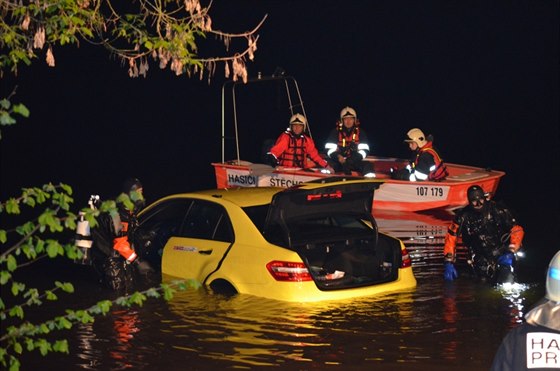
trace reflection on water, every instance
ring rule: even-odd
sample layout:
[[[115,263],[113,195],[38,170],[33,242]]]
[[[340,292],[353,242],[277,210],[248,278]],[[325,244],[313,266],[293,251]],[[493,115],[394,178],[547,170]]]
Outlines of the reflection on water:
[[[543,283],[520,284],[496,288],[472,281],[465,277],[451,283],[442,281],[441,253],[447,221],[440,216],[386,214],[378,216],[380,229],[400,237],[412,253],[414,270],[418,280],[417,289],[370,298],[333,302],[299,304],[281,302],[244,295],[225,297],[200,290],[181,292],[170,302],[150,300],[141,308],[115,309],[105,317],[98,318],[94,324],[81,325],[71,330],[71,354],[67,356],[53,355],[45,359],[31,358],[24,362],[24,369],[32,370],[45,361],[62,369],[119,370],[130,369],[209,370],[219,368],[256,369],[267,366],[299,370],[322,369],[328,366],[338,366],[356,370],[384,369],[394,370],[455,369],[463,370],[488,369],[498,345],[507,331],[518,324],[530,306],[543,296]],[[85,295],[75,304],[82,308],[91,304],[91,295]],[[97,289],[95,301],[102,299],[107,293]]]

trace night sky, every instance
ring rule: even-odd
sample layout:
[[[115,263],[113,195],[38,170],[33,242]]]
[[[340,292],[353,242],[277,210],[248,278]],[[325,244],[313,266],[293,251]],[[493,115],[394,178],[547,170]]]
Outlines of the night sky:
[[[252,28],[267,13],[268,18],[260,31],[255,61],[248,64],[249,73],[269,75],[279,66],[298,81],[315,142],[321,149],[343,106],[353,106],[373,145],[373,154],[384,156],[409,156],[403,139],[409,128],[418,127],[433,135],[445,161],[498,169],[506,172],[496,196],[518,212],[527,229],[526,246],[536,249],[558,250],[559,210],[558,193],[559,145],[559,1],[547,0],[513,1],[309,1],[215,0],[212,11],[214,28],[238,33]],[[52,181],[69,183],[75,190],[77,204],[86,203],[88,195],[96,192],[106,198],[116,196],[125,177],[135,175],[143,181],[148,201],[171,193],[214,187],[212,161],[220,161],[221,87],[225,80],[220,66],[211,81],[186,78],[151,65],[147,78],[129,79],[126,67],[103,50],[83,43],[78,47],[55,48],[56,68],[48,68],[42,60],[21,68],[17,77],[7,74],[0,82],[0,97],[4,97],[18,84],[15,101],[27,104],[32,116],[13,127],[2,127],[0,195],[2,199],[15,195],[20,188]],[[277,127],[278,134],[287,126],[288,113]]]

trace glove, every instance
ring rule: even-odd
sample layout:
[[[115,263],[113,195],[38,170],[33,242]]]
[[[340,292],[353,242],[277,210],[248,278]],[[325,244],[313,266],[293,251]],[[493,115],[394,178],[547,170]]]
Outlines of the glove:
[[[334,174],[335,172],[333,168],[331,166],[327,165],[327,166],[321,169],[320,172],[324,174]]]
[[[276,167],[278,162],[276,157],[271,153],[267,153],[265,157],[265,162],[271,166],[274,167]]]
[[[458,274],[455,268],[453,263],[449,262],[445,262],[447,263],[444,263],[444,280],[448,281],[452,281],[458,278]]]
[[[497,260],[497,264],[499,265],[506,266],[512,266],[513,264],[514,259],[514,255],[512,252],[508,252],[504,254],[499,256]]]

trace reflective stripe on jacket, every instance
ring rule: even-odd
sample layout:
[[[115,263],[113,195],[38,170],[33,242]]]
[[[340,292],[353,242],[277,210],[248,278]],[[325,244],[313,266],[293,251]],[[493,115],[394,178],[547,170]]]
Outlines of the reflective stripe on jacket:
[[[447,177],[448,173],[447,169],[443,161],[437,152],[433,147],[433,142],[428,142],[421,148],[418,151],[414,162],[415,168],[413,175],[419,180],[423,180],[436,181],[445,179]],[[427,155],[431,156],[432,161],[428,161],[434,165],[427,167],[422,158]]]
[[[350,132],[346,132],[345,128],[340,122],[338,125],[336,138],[332,133],[329,137],[328,141],[325,145],[325,149],[327,150],[327,155],[332,158],[334,153],[339,154],[345,157],[351,157],[353,152],[358,152],[363,160],[369,155],[370,149],[369,145],[367,142],[367,138],[365,132],[360,139],[361,130],[356,124]]]

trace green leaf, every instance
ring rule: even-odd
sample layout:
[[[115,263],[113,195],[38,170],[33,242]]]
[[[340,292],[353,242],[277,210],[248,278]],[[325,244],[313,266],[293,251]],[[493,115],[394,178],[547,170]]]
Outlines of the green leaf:
[[[30,112],[26,106],[22,104],[15,104],[13,107],[13,112],[17,113],[24,117],[29,117]]]
[[[76,223],[77,219],[77,215],[76,215],[72,213],[68,213],[64,223],[65,228],[73,230],[76,230],[77,225]]]
[[[88,311],[80,310],[81,311],[76,311],[76,315],[78,320],[83,324],[90,323],[94,322],[94,318],[90,315]]]
[[[10,272],[14,272],[17,267],[17,262],[15,258],[12,254],[9,254],[7,257],[7,267]]]
[[[55,286],[61,289],[65,292],[69,293],[73,293],[74,292],[74,288],[72,284],[72,283],[67,282],[63,283],[59,281],[55,281]]]
[[[72,327],[72,322],[70,321],[65,317],[58,317],[54,319],[57,324],[57,327],[60,329],[71,329]]]
[[[26,347],[27,351],[33,351],[35,349],[35,345],[32,338],[28,338],[24,341],[26,342]]]
[[[163,296],[166,301],[168,301],[172,299],[175,290],[170,287],[167,285],[162,285],[163,292]]]
[[[6,126],[15,124],[17,122],[13,117],[12,118],[8,112],[0,112],[0,125]]]
[[[161,297],[161,296],[158,290],[154,288],[151,288],[147,290],[145,294],[146,294],[147,297],[153,298],[157,298]]]
[[[3,270],[1,271],[0,272],[0,285],[3,285],[7,283],[12,276],[9,272]]]
[[[40,332],[41,333],[46,334],[50,333],[50,329],[49,328],[45,323],[43,323],[39,325],[38,328]]]
[[[104,314],[108,313],[112,306],[112,302],[108,300],[104,300],[99,302],[96,304],[96,307],[100,310],[101,314],[106,315]]]
[[[17,227],[16,230],[17,233],[23,236],[30,235],[34,230],[36,226],[35,225],[32,221],[29,221],[20,226]]]
[[[49,342],[42,338],[40,339],[35,340],[35,347],[38,348],[41,354],[41,355],[45,356],[51,350],[51,346]]]
[[[45,250],[45,241],[41,240],[42,239],[37,239],[35,242],[35,250],[37,254],[40,254],[44,252]]]
[[[47,243],[47,247],[46,248],[47,254],[50,258],[54,258],[59,255],[64,255],[64,250],[58,241],[54,240],[47,240],[46,243]]]
[[[10,356],[10,364],[9,371],[19,371],[20,369],[20,363],[18,359],[12,356]]]
[[[0,108],[4,109],[5,110],[9,110],[11,106],[11,104],[10,100],[4,98],[0,100]]]
[[[56,340],[53,346],[53,350],[57,352],[64,353],[69,353],[68,341],[66,340]]]
[[[65,254],[66,252],[66,257],[72,260],[78,259],[83,257],[83,253],[73,244],[68,244],[64,246]]]
[[[72,195],[73,191],[72,187],[66,184],[62,184],[62,182],[60,185],[63,191],[67,193],[68,195]]]
[[[17,354],[21,354],[23,350],[23,349],[22,345],[19,342],[15,342],[13,345],[14,350]]]
[[[18,305],[16,305],[10,309],[9,314],[12,317],[17,317],[21,319],[23,319],[24,315],[24,312],[22,307]]]
[[[19,204],[17,200],[13,198],[11,198],[6,201],[6,206],[5,206],[7,214],[20,214],[21,210],[20,212]]]
[[[147,299],[145,295],[139,292],[134,292],[129,298],[129,303],[135,304],[141,306],[142,306],[145,300]]]
[[[0,243],[4,244],[5,242],[6,244],[7,238],[7,232],[5,230],[1,229],[0,230]]]
[[[53,301],[58,299],[57,295],[52,292],[53,291],[48,290],[46,292],[45,290],[46,298],[47,300],[51,300]]]
[[[16,296],[21,292],[25,290],[25,284],[17,282],[13,282],[12,284],[11,291],[13,296]]]

